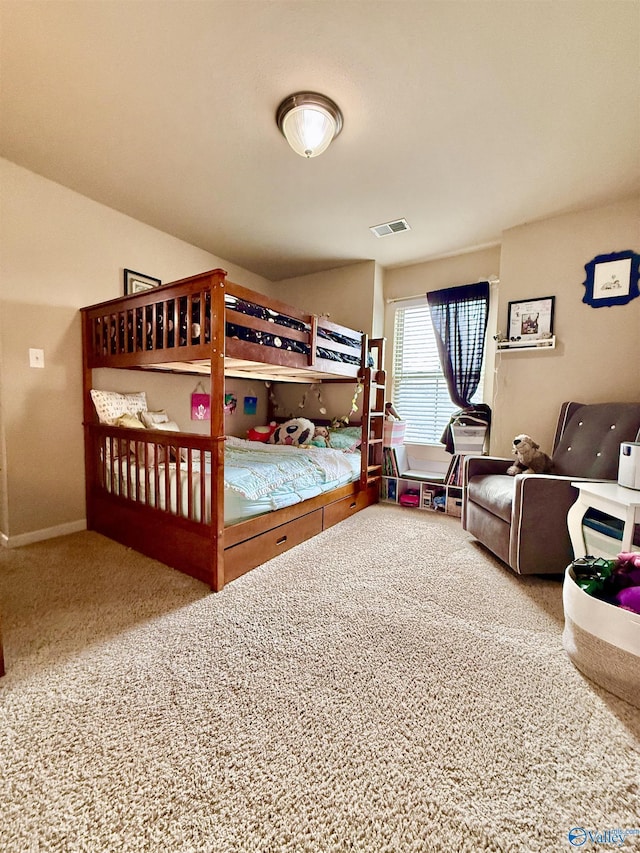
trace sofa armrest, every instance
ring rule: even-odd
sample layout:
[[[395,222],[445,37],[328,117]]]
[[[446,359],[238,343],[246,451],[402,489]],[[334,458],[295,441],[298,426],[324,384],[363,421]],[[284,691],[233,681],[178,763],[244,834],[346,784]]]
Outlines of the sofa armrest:
[[[499,474],[506,474],[507,469],[513,464],[514,459],[489,456],[465,456],[463,468],[463,484],[466,488],[471,477],[480,475]]]
[[[573,554],[567,524],[567,512],[577,499],[578,490],[570,484],[579,478],[565,476],[536,474],[521,474],[515,476],[510,551],[510,565],[520,573],[532,573],[552,571],[561,573],[573,558]]]

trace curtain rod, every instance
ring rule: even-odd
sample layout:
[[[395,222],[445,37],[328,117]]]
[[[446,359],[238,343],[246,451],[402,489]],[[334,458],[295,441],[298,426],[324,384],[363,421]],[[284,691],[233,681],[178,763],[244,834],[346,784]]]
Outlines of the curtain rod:
[[[426,299],[426,291],[419,294],[411,296],[407,296],[391,298],[386,298],[386,304],[391,304],[404,301],[409,301],[425,297]],[[495,276],[491,276],[487,278],[480,279],[478,283],[481,281],[488,281],[491,287],[496,286],[500,283],[500,279]]]

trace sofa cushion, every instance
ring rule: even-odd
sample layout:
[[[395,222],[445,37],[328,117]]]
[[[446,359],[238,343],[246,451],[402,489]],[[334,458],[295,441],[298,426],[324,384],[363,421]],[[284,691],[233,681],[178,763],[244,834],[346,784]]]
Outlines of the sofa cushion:
[[[514,494],[514,477],[507,475],[487,474],[472,477],[468,484],[468,500],[477,504],[506,522],[511,523],[513,498]]]
[[[585,405],[579,408],[570,418],[553,455],[554,474],[592,479],[617,480],[620,443],[624,441],[636,441],[640,419],[640,403],[603,403]]]

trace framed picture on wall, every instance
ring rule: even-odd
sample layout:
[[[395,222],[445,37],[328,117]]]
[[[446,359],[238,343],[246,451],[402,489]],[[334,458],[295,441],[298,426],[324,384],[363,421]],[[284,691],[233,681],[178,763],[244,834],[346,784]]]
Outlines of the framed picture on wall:
[[[161,280],[124,268],[124,294],[128,295],[148,290],[161,284]]]
[[[594,307],[606,307],[625,304],[640,294],[639,285],[639,268],[640,256],[630,250],[597,256],[591,261],[585,265],[586,278],[583,283],[585,287],[585,293],[582,301]]]
[[[549,338],[553,335],[553,328],[555,296],[551,296],[521,301],[513,301],[508,304],[508,338],[510,342],[523,341],[534,341]]]

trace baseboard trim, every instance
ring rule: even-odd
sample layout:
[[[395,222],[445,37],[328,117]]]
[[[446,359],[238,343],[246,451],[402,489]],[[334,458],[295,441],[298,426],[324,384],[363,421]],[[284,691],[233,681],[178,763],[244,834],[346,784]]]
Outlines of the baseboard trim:
[[[4,533],[0,533],[0,543],[7,548],[14,548],[65,535],[82,531],[87,529],[86,519],[82,519],[77,521],[51,527],[13,536],[8,536]]]

